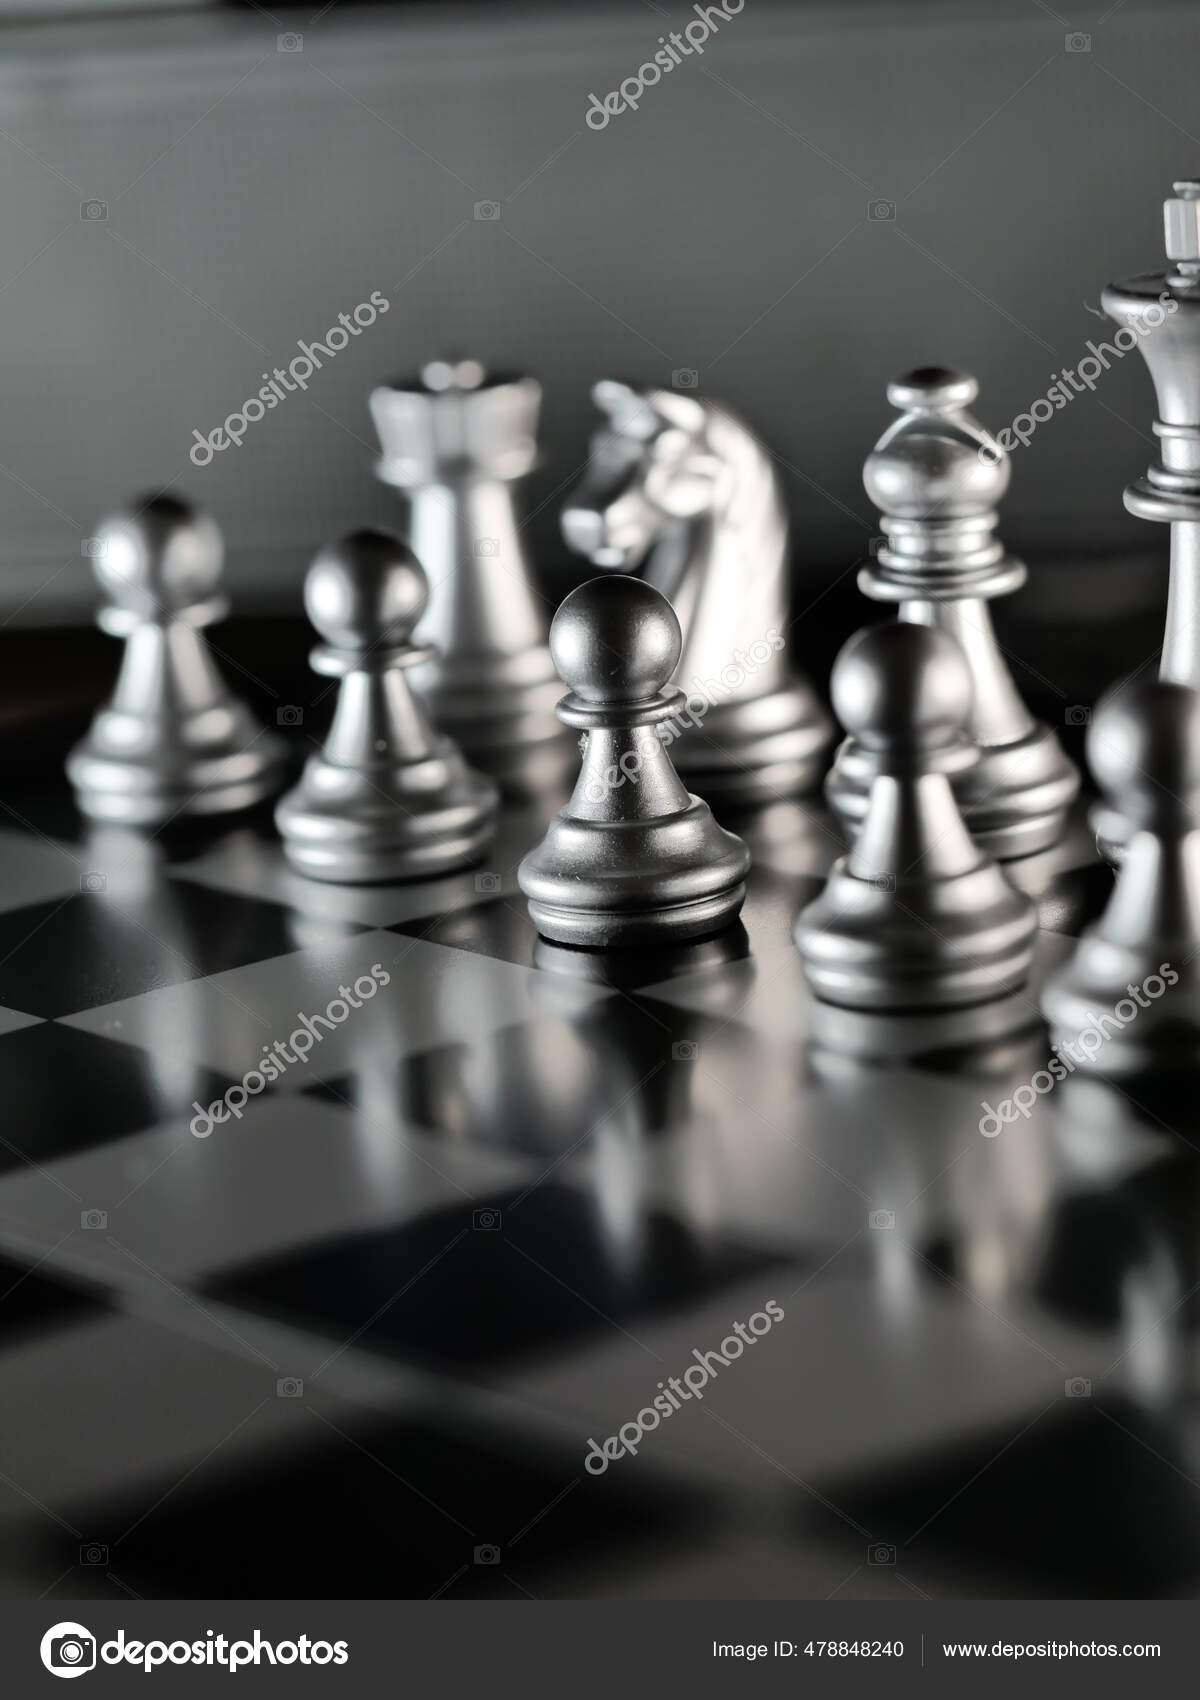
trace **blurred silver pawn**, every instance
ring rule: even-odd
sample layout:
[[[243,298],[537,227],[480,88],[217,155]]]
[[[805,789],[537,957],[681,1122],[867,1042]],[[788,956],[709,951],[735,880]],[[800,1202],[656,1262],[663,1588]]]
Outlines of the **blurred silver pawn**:
[[[128,826],[155,827],[177,818],[220,815],[256,804],[281,786],[284,772],[282,743],[262,727],[222,679],[202,630],[225,616],[229,601],[217,593],[223,562],[223,543],[215,521],[172,496],[158,495],[104,520],[94,537],[93,571],[108,599],[96,618],[102,629],[125,640],[126,648],[114,695],[68,758],[67,770],[81,812],[94,819]]]

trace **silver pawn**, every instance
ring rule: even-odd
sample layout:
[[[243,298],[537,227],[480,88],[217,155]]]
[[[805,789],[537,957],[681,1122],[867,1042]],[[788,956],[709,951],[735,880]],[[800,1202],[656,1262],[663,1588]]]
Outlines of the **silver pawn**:
[[[794,930],[807,978],[818,998],[854,1009],[950,1008],[997,997],[1023,982],[1031,962],[1037,925],[1035,903],[1010,885],[996,862],[971,838],[959,811],[947,772],[955,767],[971,699],[971,674],[957,643],[937,627],[899,621],[870,627],[850,639],[835,662],[832,678],[833,706],[844,727],[873,756],[874,768],[867,809],[856,844],[833,868],[822,895],[802,910]]]
[[[569,759],[569,744],[553,715],[560,689],[546,644],[550,603],[539,593],[514,509],[513,486],[535,466],[541,387],[533,378],[490,379],[478,361],[429,362],[415,383],[377,386],[368,402],[382,449],[376,475],[405,496],[408,512],[406,531],[431,583],[429,605],[416,635],[419,643],[436,645],[437,655],[412,675],[437,720],[479,766],[519,789],[526,778],[534,786]]]
[[[311,654],[314,671],[341,680],[333,719],[323,747],[309,758],[300,781],[276,806],[276,820],[288,861],[300,872],[316,879],[352,883],[423,877],[468,864],[481,855],[493,837],[498,794],[492,782],[468,766],[454,742],[437,732],[406,677],[409,669],[430,659],[430,650],[415,644],[411,635],[424,610],[429,589],[419,561],[399,539],[382,531],[360,530],[321,550],[305,577],[304,598],[307,615],[324,641]]]
[[[679,661],[682,642],[679,621],[659,591],[637,579],[605,577],[576,588],[561,604],[551,626],[550,647],[558,672],[570,689],[557,708],[562,722],[585,733],[581,770],[571,800],[552,820],[543,840],[521,863],[517,876],[534,922],[543,936],[561,943],[593,947],[664,942],[702,936],[730,922],[742,905],[750,856],[742,840],[718,826],[707,804],[686,790],[659,735],[658,726],[679,713],[684,693],[667,685]]]
[[[1200,1064],[1200,731],[1200,692],[1178,682],[1142,679],[1109,694],[1098,707],[1087,738],[1089,764],[1104,793],[1129,830],[1114,891],[1100,920],[1083,933],[1070,960],[1048,980],[1041,1004],[1057,1046],[1075,1069],[1118,1077],[1153,1067]]]
[[[1127,511],[1143,519],[1170,524],[1170,580],[1159,676],[1200,689],[1200,180],[1183,180],[1173,184],[1174,194],[1164,202],[1165,253],[1169,264],[1164,270],[1105,287],[1100,302],[1108,315],[1134,340],[1149,369],[1157,396],[1159,418],[1153,427],[1162,447],[1159,459],[1124,491]],[[1131,826],[1109,810],[1094,815],[1101,853],[1117,864]]]
[[[956,639],[969,665],[974,689],[964,733],[980,754],[978,763],[966,759],[954,777],[955,793],[966,822],[982,847],[1002,861],[1044,850],[1059,840],[1081,779],[1053,732],[1031,716],[1017,691],[997,644],[987,603],[1022,586],[1027,570],[995,537],[996,507],[1012,477],[1009,462],[997,441],[966,411],[979,389],[973,376],[923,367],[889,384],[888,400],[903,411],[866,459],[863,478],[866,490],[881,511],[887,542],[859,576],[860,589],[872,599],[897,603],[901,620],[942,628]],[[825,785],[829,801],[852,832],[863,819],[874,769],[870,753],[851,739],[841,746]]]
[[[70,753],[66,766],[80,810],[92,819],[138,827],[162,826],[172,819],[219,815],[253,806],[279,788],[284,776],[284,745],[260,725],[222,679],[202,630],[224,617],[229,601],[217,593],[223,562],[223,542],[215,521],[172,496],[158,495],[106,519],[97,530],[92,571],[108,599],[96,618],[102,629],[125,640],[126,648],[113,697],[97,714],[87,735]]]

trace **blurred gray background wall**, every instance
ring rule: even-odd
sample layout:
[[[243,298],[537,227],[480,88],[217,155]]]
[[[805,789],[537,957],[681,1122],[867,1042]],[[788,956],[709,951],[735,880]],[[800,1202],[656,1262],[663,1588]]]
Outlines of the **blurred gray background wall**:
[[[579,575],[556,536],[557,494],[579,471],[591,423],[588,387],[601,374],[667,384],[680,371],[742,410],[780,457],[796,524],[797,574],[814,586],[847,572],[877,528],[859,481],[862,458],[891,416],[883,392],[889,376],[918,362],[963,365],[981,378],[980,417],[1000,428],[1107,333],[1095,310],[1105,281],[1160,265],[1162,197],[1174,178],[1200,170],[1200,8],[1130,0],[1068,12],[1035,3],[789,5],[749,0],[692,55],[599,131],[586,124],[590,93],[603,99],[695,15],[686,4],[349,6],[316,11],[196,7],[100,17],[52,11],[0,25],[0,615],[11,624],[82,619],[93,604],[85,544],[99,514],[145,489],[168,486],[212,508],[229,537],[231,586],[245,607],[295,607],[302,566],[321,539],[360,522],[396,520],[395,499],[373,480],[368,388],[444,351],[535,374],[545,384],[545,462],[530,487],[531,535],[549,581]],[[1153,395],[1140,357],[1130,354],[1017,450],[1004,533],[1042,566],[1165,547],[1165,537],[1123,514],[1121,488],[1152,456]],[[264,370],[286,362],[378,290],[391,309],[231,447],[197,468],[188,449],[259,389]]]

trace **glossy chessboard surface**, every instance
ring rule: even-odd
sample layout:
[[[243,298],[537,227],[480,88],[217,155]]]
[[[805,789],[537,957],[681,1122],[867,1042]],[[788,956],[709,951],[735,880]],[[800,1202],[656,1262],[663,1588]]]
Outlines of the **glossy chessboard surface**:
[[[723,938],[665,952],[577,953],[538,941],[514,883],[554,797],[509,807],[486,865],[432,883],[374,888],[324,887],[287,871],[266,813],[200,831],[143,838],[81,823],[54,770],[46,784],[12,783],[0,802],[0,1317],[3,1586],[11,1595],[310,1596],[954,1597],[1192,1592],[1200,1573],[1200,1509],[1191,1385],[1198,1132],[1194,1101],[1069,1079],[990,1139],[979,1119],[1046,1062],[1035,984],[1101,907],[1111,883],[1080,816],[1059,849],[1012,867],[1043,917],[1035,983],[1010,999],[951,1017],[855,1017],[811,1002],[790,937],[795,911],[816,893],[840,842],[816,803],[782,803],[735,821],[755,853],[744,923]],[[584,1458],[770,1301],[784,1314],[599,1475]],[[318,1035],[268,1082],[254,1070],[309,1017]],[[355,1008],[334,1001],[366,981],[377,988]],[[229,1120],[197,1117],[231,1090]]]

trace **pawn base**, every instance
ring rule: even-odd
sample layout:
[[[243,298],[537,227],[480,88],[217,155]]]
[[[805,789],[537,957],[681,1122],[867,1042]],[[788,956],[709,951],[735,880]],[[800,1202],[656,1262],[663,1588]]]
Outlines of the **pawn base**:
[[[816,996],[826,1002],[857,1010],[954,1008],[987,1001],[1018,988],[1029,975],[1037,930],[1037,912],[1032,899],[1012,888],[994,863],[985,859],[967,872],[929,887],[916,880],[863,879],[851,873],[844,857],[833,868],[823,894],[801,912],[794,929],[806,976]]]
[[[1122,1079],[1158,1070],[1188,1069],[1194,1073],[1200,1054],[1200,989],[1191,964],[1177,972],[1169,966],[1179,947],[1161,940],[1137,951],[1119,947],[1093,932],[1084,935],[1072,960],[1046,983],[1041,1000],[1054,1045],[1079,1073]],[[1129,995],[1130,986],[1142,992],[1148,1000],[1143,1004]],[[1151,995],[1151,982],[1159,981],[1159,997]]]
[[[148,760],[115,753],[107,735],[108,717],[102,713],[90,732],[67,757],[66,769],[79,810],[93,821],[140,828],[158,827],[176,819],[204,818],[246,811],[277,792],[285,776],[284,749],[276,738],[246,727],[246,746],[191,754],[178,747],[151,751]]]
[[[738,914],[746,897],[743,883],[721,894],[699,901],[636,912],[616,913],[611,911],[558,907],[529,900],[528,913],[541,935],[550,942],[588,948],[658,944],[707,937],[729,924]]]
[[[333,767],[321,754],[311,759],[299,784],[277,803],[275,818],[289,865],[307,877],[334,883],[378,883],[426,878],[469,865],[483,857],[494,836],[498,794],[491,781],[469,769],[454,753],[443,753],[426,761],[375,772]]]
[[[647,820],[595,821],[573,816],[565,809],[554,817],[544,839],[521,863],[517,878],[538,931],[554,942],[592,947],[695,938],[715,932],[738,914],[745,897],[744,881],[751,857],[743,842],[717,825],[706,803],[691,796],[685,809]]]

